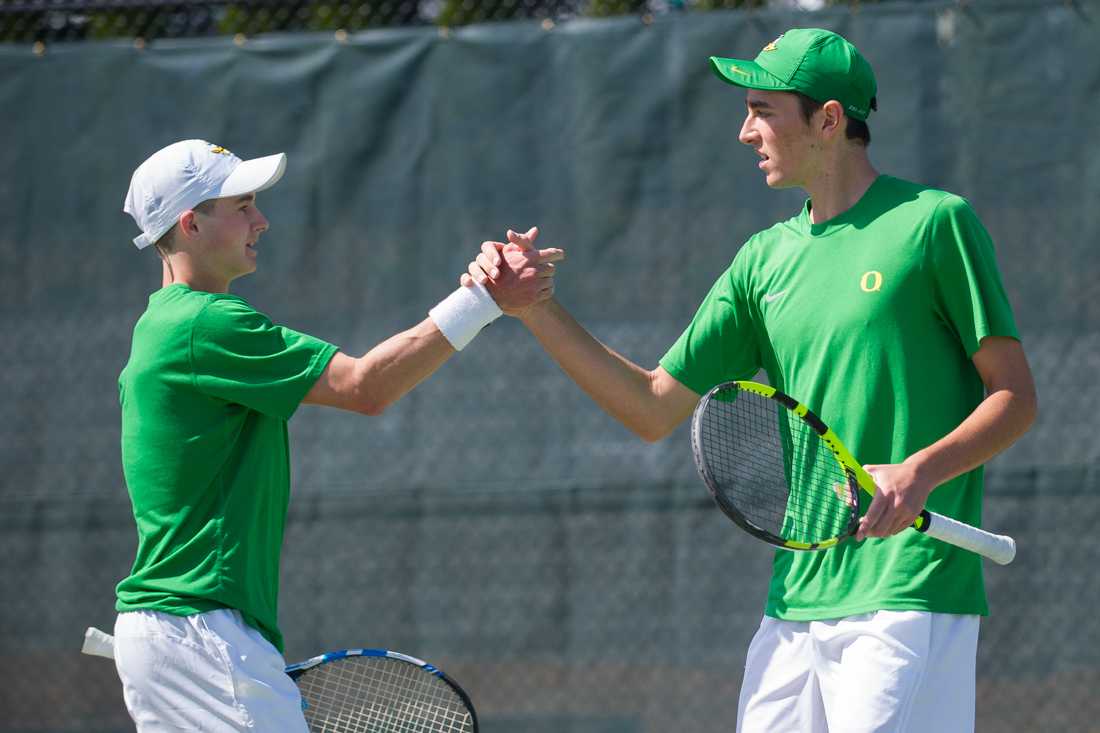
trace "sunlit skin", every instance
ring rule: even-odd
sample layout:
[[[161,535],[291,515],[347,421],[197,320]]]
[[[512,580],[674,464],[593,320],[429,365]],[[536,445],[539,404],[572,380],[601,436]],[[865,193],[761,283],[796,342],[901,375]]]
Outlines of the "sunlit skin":
[[[739,135],[739,141],[753,148],[760,159],[757,167],[765,173],[765,181],[770,188],[782,189],[803,186],[805,182],[815,177],[815,151],[817,143],[813,128],[804,118],[797,97],[789,93],[754,90],[748,90],[746,98],[747,113]]]
[[[175,234],[173,250],[165,257],[164,284],[181,283],[189,285],[192,289],[210,292],[228,292],[229,284],[234,280],[255,271],[257,266],[257,245],[261,235],[269,228],[269,222],[257,207],[255,193],[241,196],[217,199],[210,214],[191,209],[181,214]]]
[[[846,137],[847,119],[839,102],[830,99],[806,121],[798,99],[794,93],[749,89],[746,94],[746,116],[739,135],[739,141],[752,148],[760,158],[758,166],[764,172],[767,186],[778,189],[798,187],[804,189],[812,200],[811,217],[816,224],[826,221],[853,207],[879,175],[871,164],[865,146]]]

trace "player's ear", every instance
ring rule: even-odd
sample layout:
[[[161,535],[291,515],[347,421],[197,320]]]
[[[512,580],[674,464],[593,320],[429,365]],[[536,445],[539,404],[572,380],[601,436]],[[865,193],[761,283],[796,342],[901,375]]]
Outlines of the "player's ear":
[[[189,240],[198,234],[198,227],[196,213],[194,210],[185,210],[180,216],[177,223],[180,235]]]
[[[835,100],[830,100],[823,104],[820,111],[819,128],[822,133],[827,137],[833,137],[838,133],[842,133],[845,125],[845,118],[841,104]]]

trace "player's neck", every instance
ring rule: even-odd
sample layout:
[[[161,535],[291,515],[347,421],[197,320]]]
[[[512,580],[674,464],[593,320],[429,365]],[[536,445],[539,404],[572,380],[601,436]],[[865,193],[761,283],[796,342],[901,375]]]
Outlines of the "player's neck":
[[[804,186],[811,200],[810,218],[813,223],[820,224],[842,214],[854,206],[863,196],[879,175],[870,162],[864,149],[837,156],[830,164],[822,167],[822,173]]]
[[[184,284],[193,290],[214,293],[228,293],[229,281],[193,267],[190,257],[173,256],[162,263],[162,288],[174,284]]]

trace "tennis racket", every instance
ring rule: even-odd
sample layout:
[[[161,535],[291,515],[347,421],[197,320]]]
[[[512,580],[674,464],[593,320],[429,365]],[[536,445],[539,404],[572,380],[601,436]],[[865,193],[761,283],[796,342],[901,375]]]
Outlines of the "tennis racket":
[[[803,404],[770,386],[747,381],[732,381],[715,386],[699,401],[692,419],[692,446],[696,466],[719,508],[738,525],[757,538],[784,549],[809,551],[832,548],[855,534],[859,523],[859,488],[873,495],[875,482],[826,424]],[[913,524],[915,529],[937,539],[974,552],[1003,565],[1012,561],[1016,551],[1014,539],[988,532],[924,509]]]
[[[478,733],[476,713],[469,697],[459,685],[433,665],[413,657],[384,649],[349,649],[329,653],[286,667],[286,672],[297,684],[301,692],[304,715],[311,731],[319,733]],[[88,628],[86,634],[82,653],[113,658],[113,637],[95,628]]]
[[[304,713],[311,730],[317,733],[368,733],[396,731],[412,733],[478,733],[478,722],[470,698],[455,682],[434,666],[414,657],[382,649],[349,649],[325,654],[287,667],[286,671],[297,683],[302,695]]]

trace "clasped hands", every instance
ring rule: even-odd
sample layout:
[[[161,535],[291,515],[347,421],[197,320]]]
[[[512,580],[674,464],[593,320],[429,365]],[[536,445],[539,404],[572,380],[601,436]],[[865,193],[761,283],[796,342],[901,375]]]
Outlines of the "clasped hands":
[[[564,250],[557,248],[536,249],[534,243],[538,235],[538,227],[533,227],[525,233],[520,234],[508,229],[506,242],[484,241],[475,260],[469,263],[468,271],[460,276],[460,285],[472,288],[476,283],[485,287],[505,314],[519,318],[524,317],[532,308],[550,299],[554,292],[555,263],[565,258]]]

